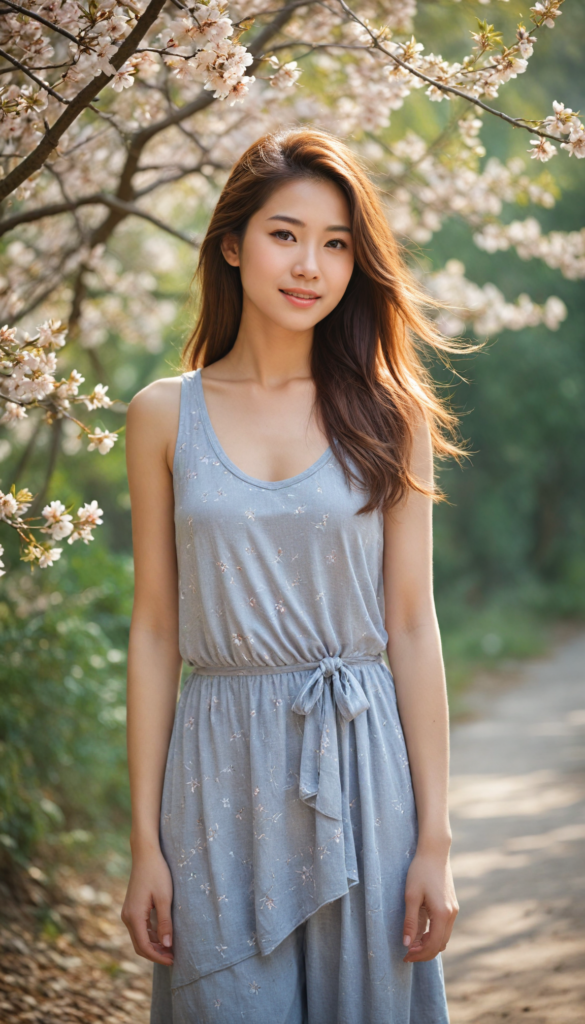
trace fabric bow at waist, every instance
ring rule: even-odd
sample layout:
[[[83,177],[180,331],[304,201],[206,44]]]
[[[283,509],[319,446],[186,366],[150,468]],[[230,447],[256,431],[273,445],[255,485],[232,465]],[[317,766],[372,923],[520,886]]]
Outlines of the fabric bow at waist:
[[[298,714],[306,716],[301,756],[299,796],[302,800],[321,813],[333,819],[342,820],[342,800],[337,733],[336,708],[345,721],[350,721],[371,707],[360,683],[340,657],[324,657],[299,692],[291,709]]]

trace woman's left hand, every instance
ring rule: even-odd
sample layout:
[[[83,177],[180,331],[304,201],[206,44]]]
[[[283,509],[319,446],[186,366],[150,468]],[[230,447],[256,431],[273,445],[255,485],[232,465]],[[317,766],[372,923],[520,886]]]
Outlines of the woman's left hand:
[[[455,892],[450,862],[448,854],[425,851],[418,849],[412,861],[407,876],[405,888],[406,909],[404,927],[404,939],[410,938],[409,948],[403,960],[408,963],[432,960],[445,949],[450,937],[459,907]],[[426,929],[430,920],[430,929]]]

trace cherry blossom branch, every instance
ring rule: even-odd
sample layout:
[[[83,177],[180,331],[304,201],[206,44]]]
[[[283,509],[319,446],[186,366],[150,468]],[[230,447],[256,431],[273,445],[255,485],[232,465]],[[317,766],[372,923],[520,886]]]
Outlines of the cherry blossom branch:
[[[72,200],[63,180],[63,176],[57,169],[55,166],[50,163],[46,165],[48,172],[52,175],[57,182],[60,192],[65,203],[70,203]],[[73,210],[73,218],[77,228],[79,238],[82,242],[85,237],[86,233],[82,222],[78,214],[77,210]]]
[[[336,0],[349,17],[366,32],[372,41],[373,47],[383,53],[404,70],[445,94],[453,94],[516,127],[522,128],[527,131],[538,136],[558,142],[558,138],[540,129],[530,127],[524,119],[514,118],[457,88],[446,84],[430,77],[397,56],[383,45],[376,34],[367,23],[363,21],[355,14],[344,0]]]
[[[73,212],[79,208],[92,205],[102,205],[121,212],[126,216],[130,215],[139,217],[146,220],[167,233],[190,245],[196,245],[197,241],[174,228],[148,212],[140,209],[133,204],[122,201],[116,197],[102,194],[97,194],[59,203],[49,204],[40,208],[24,211],[0,222],[0,237],[21,224],[32,223],[47,217],[55,216],[68,212]]]
[[[135,198],[136,192],[132,184],[134,174],[140,171],[139,162],[143,150],[150,139],[172,125],[184,129],[182,122],[213,103],[216,99],[208,92],[202,91],[196,99],[162,120],[136,133],[131,139],[125,164],[119,178],[116,198],[119,207],[110,214],[94,232],[90,241],[90,248],[104,244],[122,220],[132,211],[129,203],[125,203],[126,199]],[[252,54],[262,50],[270,39],[281,30],[299,3],[294,3],[280,9],[270,23],[256,37],[249,48]],[[69,319],[69,328],[71,332],[76,331],[85,292],[84,278],[87,268],[82,265],[77,273],[73,287],[73,296]],[[194,240],[183,238],[190,244],[196,244]]]
[[[21,341],[16,336],[16,329],[0,328],[0,400],[4,412],[0,421],[10,426],[27,417],[27,409],[43,408],[45,420],[54,430],[45,479],[35,499],[27,488],[17,492],[14,483],[9,493],[0,492],[0,521],[16,530],[25,547],[21,559],[43,568],[50,566],[60,557],[62,550],[54,547],[54,542],[68,537],[69,545],[79,539],[87,543],[93,539],[93,529],[101,523],[102,512],[95,501],[79,510],[76,521],[60,501],[53,501],[41,511],[46,523],[36,526],[22,517],[33,505],[31,519],[39,518],[33,514],[42,503],[49,487],[58,456],[63,419],[71,419],[90,440],[88,448],[106,454],[113,446],[119,434],[97,428],[92,430],[74,416],[70,410],[72,403],[84,403],[89,410],[111,407],[114,403],[107,395],[107,388],[98,383],[90,395],[79,395],[79,388],[84,379],[76,370],[71,371],[69,378],[57,381],[54,375],[57,367],[56,351],[64,346],[66,332],[60,322],[51,320],[42,324],[36,336],[31,339],[27,333]],[[50,536],[47,542],[38,542],[33,533],[34,529]],[[25,455],[30,456],[32,449],[30,442]],[[0,576],[4,570],[0,561]],[[0,556],[4,553],[0,545]]]
[[[106,134],[112,125],[107,125],[94,132],[89,131],[86,137],[79,140],[67,149],[63,149],[61,152],[61,157],[66,158],[70,156],[84,146],[85,146]]]
[[[32,9],[25,8],[11,0],[2,0],[10,8],[23,15],[42,24],[51,30],[64,36],[77,46],[78,44],[78,39],[66,30],[45,18]],[[8,13],[6,10],[0,13]]]
[[[118,195],[137,168],[137,151],[142,149],[152,138],[168,128],[174,126],[200,112],[215,102],[216,98],[209,92],[202,90],[194,100],[178,108],[164,118],[145,128],[139,130],[132,138],[127,163],[121,174]],[[291,16],[294,9],[300,5],[294,4],[282,8],[272,22],[258,33],[247,49],[255,58],[249,70],[254,71],[263,58],[262,51],[267,44],[284,26]]]
[[[191,246],[195,246],[198,244],[197,239],[189,236],[167,224],[158,218],[146,211],[142,210],[131,203],[124,202],[116,197],[103,196],[100,200],[103,204],[121,212],[126,216],[130,215],[139,217],[151,223],[160,229]]]
[[[0,56],[9,62],[33,81],[49,94],[62,103],[66,105],[71,102],[59,94],[49,85],[37,76],[28,68],[12,56],[0,48]]]
[[[387,184],[388,215],[399,237],[423,246],[448,217],[460,217],[475,230],[475,243],[490,252],[511,248],[559,267],[566,276],[585,277],[585,234],[554,232],[535,240],[534,219],[495,224],[503,205],[519,197],[546,207],[554,205],[554,186],[543,176],[536,178],[492,157],[479,169],[478,158],[485,155],[479,136],[482,110],[538,136],[538,159],[547,159],[550,138],[579,157],[577,133],[584,131],[576,115],[556,103],[553,116],[540,121],[509,117],[473,95],[494,99],[500,86],[526,69],[534,40],[522,25],[513,44],[499,53],[498,33],[481,21],[472,55],[456,64],[423,51],[416,41],[397,43],[388,33],[396,31],[403,41],[411,33],[397,18],[417,5],[376,0],[367,8],[372,25],[349,9],[354,0],[297,0],[279,7],[236,0],[242,20],[233,23],[222,0],[201,3],[170,1],[138,39],[136,29],[145,16],[134,0],[106,0],[82,10],[77,3],[46,7],[43,0],[8,0],[8,11],[29,3],[74,33],[77,49],[64,72],[32,67],[20,52],[33,29],[43,55],[52,49],[47,32],[23,15],[11,15],[20,76],[45,70],[56,95],[10,81],[0,101],[5,156],[18,204],[37,205],[0,221],[0,235],[25,227],[7,262],[1,298],[12,322],[26,318],[55,293],[57,303],[70,302],[69,333],[78,336],[99,380],[104,380],[98,354],[105,324],[144,340],[144,327],[153,339],[167,314],[152,282],[164,264],[171,265],[179,249],[162,242],[152,265],[127,266],[123,245],[109,248],[109,240],[126,218],[136,216],[193,247],[198,242],[159,220],[157,204],[142,199],[162,188],[193,175],[184,191],[205,213],[234,157],[259,133],[307,118],[306,92],[289,104],[300,71],[295,60],[281,66],[284,50],[299,52],[299,63],[324,50],[332,74],[310,98],[313,118],[327,129],[351,136],[356,149],[369,159],[376,179]],[[445,327],[457,331],[469,322],[479,332],[543,323],[553,331],[565,315],[561,302],[553,297],[540,307],[525,295],[510,303],[489,284],[480,289],[465,279],[462,265],[452,261],[433,280],[433,287],[458,311]],[[103,455],[118,435],[87,427],[73,416],[78,379],[56,382],[46,396],[33,400],[27,390],[44,387],[41,377],[52,377],[31,340],[18,349],[25,363],[6,374],[0,368],[0,399],[8,427],[34,408],[41,408],[40,425],[69,419]],[[430,147],[408,127],[403,137],[384,146],[391,114],[423,82],[430,101],[450,95],[474,106],[455,132],[444,130]],[[42,510],[52,532],[44,548],[35,541],[21,514],[21,539],[33,553],[32,564],[53,559],[51,543],[67,533],[70,513],[58,502]],[[554,25],[562,0],[541,0],[530,10],[536,27]],[[86,116],[57,139],[62,98]],[[255,88],[240,117],[229,108],[245,96],[254,72],[275,89]],[[52,143],[38,159],[38,140],[47,107],[47,136]],[[81,106],[78,99],[90,86],[95,93]],[[110,86],[96,101],[95,82]],[[377,18],[387,19],[388,28],[376,29]],[[57,144],[56,157],[39,172]],[[456,119],[457,99],[449,111]]]
[[[160,187],[177,182],[193,174],[201,173],[201,160],[197,164],[186,168],[181,168],[174,174],[170,174],[166,177],[159,178],[150,184],[134,191],[137,199],[151,193]],[[209,163],[215,170],[229,170],[229,166],[222,166],[211,161],[204,161]],[[139,167],[136,173],[141,173],[147,168]],[[169,170],[169,168],[157,168],[151,167],[150,169]],[[199,244],[194,239],[193,244]]]
[[[308,47],[308,51],[296,59],[301,59],[306,57],[312,53],[321,50],[344,50],[356,52],[369,52],[372,48],[368,45],[339,43],[335,42],[319,43],[314,44],[301,40],[294,40],[275,45],[270,47],[270,52],[275,53],[281,50],[289,50],[295,47],[300,46]],[[267,54],[263,54],[259,59],[264,59]]]
[[[48,157],[56,148],[62,135],[112,78],[111,74],[102,72],[90,81],[69,104],[67,108],[48,130],[37,147],[0,181],[0,203],[36,171],[41,168]],[[149,4],[130,33],[123,41],[111,61],[113,67],[118,71],[128,58],[135,52],[137,45],[156,20],[165,4],[166,0],[152,0]]]
[[[54,542],[68,537],[68,545],[80,539],[86,544],[93,540],[93,530],[103,523],[103,512],[95,500],[79,508],[76,519],[71,513],[72,507],[67,508],[60,500],[52,501],[42,509],[41,515],[44,519],[44,523],[33,523],[40,516],[22,517],[30,508],[33,498],[32,494],[27,488],[17,491],[14,484],[9,493],[0,492],[0,521],[17,532],[23,546],[20,560],[31,563],[31,570],[36,566],[42,569],[52,566],[61,556],[63,550],[55,546]],[[0,543],[0,576],[5,574],[3,559],[4,549]],[[33,530],[47,535],[50,539],[44,542],[36,538]]]
[[[170,127],[179,126],[184,121],[216,102],[215,97],[208,91],[202,90],[196,98],[162,119],[135,133],[131,138],[125,163],[119,177],[116,198],[122,202],[127,202],[135,196],[133,179],[139,168],[139,162],[144,149],[151,139]],[[286,24],[299,4],[293,3],[282,8],[277,12],[271,22],[260,31],[248,47],[249,52],[256,58],[252,65],[252,71],[260,60],[259,56],[269,42]],[[91,235],[90,248],[104,244],[127,214],[120,207],[110,213]],[[70,328],[75,326],[81,308],[80,291],[85,270],[82,266],[77,276],[74,289],[74,300],[69,320]]]
[[[68,60],[59,64],[55,64],[27,67],[24,71],[31,72],[29,71],[52,70],[57,70],[63,67],[69,67],[72,61]],[[0,71],[0,76],[6,75],[14,73],[11,68],[2,68]]]

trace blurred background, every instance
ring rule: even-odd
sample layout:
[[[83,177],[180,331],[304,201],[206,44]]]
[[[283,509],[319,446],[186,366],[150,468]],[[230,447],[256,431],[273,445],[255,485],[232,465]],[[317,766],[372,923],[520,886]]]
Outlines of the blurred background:
[[[453,721],[466,712],[465,694],[479,671],[517,667],[522,660],[545,653],[560,623],[585,624],[585,294],[581,280],[570,280],[538,259],[521,259],[514,250],[490,254],[473,243],[473,228],[454,215],[428,241],[411,244],[412,261],[427,273],[454,259],[464,264],[466,276],[480,286],[491,281],[511,302],[523,291],[542,304],[552,294],[563,300],[569,314],[554,333],[543,325],[492,334],[481,352],[432,367],[435,378],[461,417],[461,430],[470,454],[462,465],[441,464],[439,480],[448,498],[435,511],[435,590],[444,646]],[[48,428],[40,424],[30,434],[5,431],[0,442],[0,486],[16,481],[38,492],[45,486],[48,460],[55,460],[46,499],[58,496],[68,504],[97,499],[105,519],[91,546],[75,545],[51,570],[31,572],[5,538],[7,573],[1,580],[0,623],[3,656],[0,677],[0,840],[3,856],[23,864],[67,863],[78,869],[97,863],[108,878],[123,879],[128,871],[129,802],[125,756],[125,660],[132,595],[131,523],[122,438],[108,457],[87,458],[75,431],[63,431],[56,451]],[[124,265],[141,278],[159,315],[150,334],[131,336],[110,323],[98,346],[76,345],[68,360],[90,381],[108,383],[111,395],[126,402],[150,381],[179,372],[181,348],[195,313],[189,294],[197,253],[189,246],[142,223],[108,242],[113,255],[122,246]],[[552,32],[541,33],[531,69],[503,89],[496,105],[514,116],[543,117],[557,98],[576,111],[585,110],[582,58],[585,35],[585,9],[571,1]],[[533,212],[543,230],[580,231],[585,221],[584,163],[564,153],[543,166],[527,159],[529,135],[486,115],[480,137],[489,157],[525,159],[528,173],[545,175],[556,205]],[[428,47],[454,61],[467,52],[477,16],[491,19],[510,34],[527,7],[513,2],[506,5],[420,3],[415,30]],[[431,141],[453,115],[454,103],[431,104],[419,93],[393,114],[390,126],[376,133],[376,145],[389,144],[410,129]],[[183,202],[181,230],[200,234],[209,216],[210,202]],[[513,202],[504,208],[502,221],[527,217],[528,212]],[[120,414],[104,410],[101,421],[112,430],[121,426]],[[46,910],[45,934],[59,934],[62,925]],[[94,298],[107,303],[107,292]]]

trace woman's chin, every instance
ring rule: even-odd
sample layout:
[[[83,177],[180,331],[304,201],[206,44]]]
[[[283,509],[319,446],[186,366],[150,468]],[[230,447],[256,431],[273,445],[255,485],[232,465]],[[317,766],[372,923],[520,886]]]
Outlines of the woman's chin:
[[[304,333],[312,329],[326,314],[315,305],[308,308],[293,307],[287,304],[287,308],[283,309],[282,306],[261,312],[271,324],[285,331]]]

